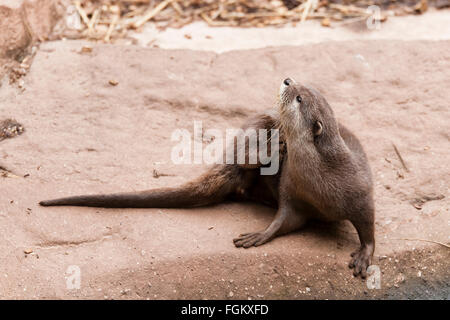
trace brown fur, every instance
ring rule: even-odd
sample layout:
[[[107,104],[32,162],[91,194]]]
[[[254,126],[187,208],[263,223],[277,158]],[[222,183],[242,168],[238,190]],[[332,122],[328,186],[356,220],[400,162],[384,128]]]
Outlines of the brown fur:
[[[352,254],[352,259],[349,266],[354,269],[354,274],[366,277],[366,269],[370,265],[375,245],[374,234],[374,211],[372,185],[372,180],[367,158],[359,141],[350,131],[336,121],[332,110],[323,96],[314,89],[299,85],[287,78],[280,88],[279,110],[271,110],[248,121],[244,128],[268,129],[280,127],[280,169],[276,175],[268,176],[260,175],[261,163],[254,164],[216,165],[201,177],[178,188],[164,188],[139,192],[104,195],[78,196],[39,202],[44,206],[72,205],[77,206],[108,207],[193,207],[209,205],[229,199],[257,201],[278,208],[274,221],[263,231],[244,234],[233,240],[236,247],[245,247],[258,246],[269,241],[275,237],[301,228],[308,219],[320,219],[328,221],[350,220],[358,232],[361,244],[360,248]],[[301,103],[296,100],[297,96],[301,96]]]

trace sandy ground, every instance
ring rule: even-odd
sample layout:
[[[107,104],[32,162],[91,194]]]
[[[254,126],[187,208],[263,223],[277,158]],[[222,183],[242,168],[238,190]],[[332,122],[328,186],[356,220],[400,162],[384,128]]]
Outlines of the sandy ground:
[[[374,41],[340,42],[222,53],[153,49],[134,46],[95,45],[91,53],[80,53],[83,42],[60,41],[42,44],[21,89],[8,85],[5,79],[0,90],[0,119],[12,117],[24,125],[23,135],[0,141],[0,166],[10,171],[1,175],[0,216],[0,298],[149,298],[248,298],[447,298],[450,290],[450,250],[438,244],[414,240],[419,239],[449,243],[449,211],[449,113],[450,41]],[[325,94],[340,120],[357,134],[367,151],[375,180],[377,244],[375,262],[382,270],[380,290],[369,290],[362,280],[353,278],[347,266],[349,255],[358,245],[357,235],[349,224],[312,224],[304,230],[277,239],[261,247],[246,250],[234,248],[231,239],[240,233],[264,228],[271,220],[273,210],[258,205],[230,203],[195,210],[171,209],[118,210],[86,208],[42,208],[37,205],[38,200],[74,194],[137,190],[180,184],[206,170],[202,165],[182,166],[171,164],[171,133],[178,128],[193,129],[193,120],[202,120],[205,128],[238,127],[246,116],[273,106],[280,81],[287,76],[312,84]],[[81,271],[81,289],[68,289],[67,282],[72,265]],[[397,146],[408,168],[403,168],[393,148],[393,143]],[[170,175],[154,179],[153,170]],[[438,200],[421,202],[427,196]],[[110,80],[118,81],[118,86],[109,85]]]

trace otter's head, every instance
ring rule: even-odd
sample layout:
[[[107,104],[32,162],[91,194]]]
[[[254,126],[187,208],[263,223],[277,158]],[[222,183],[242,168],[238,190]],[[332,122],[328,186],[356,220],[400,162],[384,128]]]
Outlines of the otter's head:
[[[286,139],[288,144],[297,143],[303,144],[308,143],[314,144],[317,149],[339,136],[338,126],[331,108],[323,96],[315,89],[297,83],[293,80],[287,77],[282,83],[280,87],[278,104],[279,108],[282,134]]]

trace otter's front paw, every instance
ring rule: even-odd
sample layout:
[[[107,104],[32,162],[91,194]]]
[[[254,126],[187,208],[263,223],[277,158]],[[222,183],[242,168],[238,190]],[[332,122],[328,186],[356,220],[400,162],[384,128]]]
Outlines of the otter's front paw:
[[[373,251],[370,246],[363,246],[365,247],[361,247],[350,255],[352,258],[349,264],[349,268],[355,269],[353,271],[353,275],[356,276],[360,275],[364,280],[367,276],[367,269],[369,265],[370,267]]]
[[[263,244],[270,240],[270,236],[269,236],[263,232],[253,232],[255,233],[250,233],[242,234],[237,238],[233,239],[233,241],[236,247],[241,247],[248,248],[252,246],[258,246]]]

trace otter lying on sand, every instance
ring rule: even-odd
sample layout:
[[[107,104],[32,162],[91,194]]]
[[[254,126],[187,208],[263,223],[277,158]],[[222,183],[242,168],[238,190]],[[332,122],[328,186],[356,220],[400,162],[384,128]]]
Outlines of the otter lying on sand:
[[[253,118],[244,128],[267,129],[279,128],[282,148],[279,155],[280,169],[276,175],[261,175],[259,169],[262,164],[217,164],[201,177],[178,188],[163,188],[139,192],[98,195],[77,196],[39,202],[43,206],[80,206],[122,208],[145,208],[194,207],[210,205],[229,199],[258,201],[278,208],[275,218],[269,226],[262,231],[243,234],[233,240],[236,247],[247,248],[264,244],[275,237],[298,229],[303,226],[308,219],[318,219],[327,221],[350,220],[358,232],[361,245],[352,255],[349,267],[354,269],[354,276],[360,275],[365,278],[367,268],[371,263],[375,245],[374,232],[374,211],[372,178],[367,158],[359,141],[350,131],[336,121],[332,110],[323,96],[316,90],[299,84],[288,78],[283,81],[280,88],[277,112],[273,111]]]

